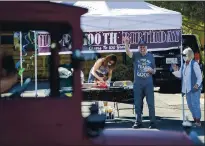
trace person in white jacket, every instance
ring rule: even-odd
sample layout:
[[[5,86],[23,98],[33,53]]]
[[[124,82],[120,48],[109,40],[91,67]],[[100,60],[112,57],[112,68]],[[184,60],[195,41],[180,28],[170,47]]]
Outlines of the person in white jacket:
[[[182,95],[185,95],[186,97],[188,107],[191,113],[195,123],[195,126],[201,126],[201,121],[200,123],[201,116],[200,101],[200,97],[202,86],[202,72],[201,72],[199,64],[194,59],[194,53],[191,48],[187,48],[184,50],[182,55],[185,62],[179,70],[179,68],[176,64],[172,65],[173,71],[174,69],[173,75],[174,75],[182,80]]]

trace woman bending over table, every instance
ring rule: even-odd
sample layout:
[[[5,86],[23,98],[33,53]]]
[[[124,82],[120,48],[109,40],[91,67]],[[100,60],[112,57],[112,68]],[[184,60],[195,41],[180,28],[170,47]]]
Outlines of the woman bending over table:
[[[103,58],[101,58],[96,61],[94,65],[91,69],[89,75],[88,82],[91,83],[102,83],[102,84],[104,83],[109,84],[111,80],[112,76],[113,69],[115,68],[117,62],[117,58],[116,55],[112,54],[109,55]],[[104,106],[107,106],[107,102],[104,102]]]

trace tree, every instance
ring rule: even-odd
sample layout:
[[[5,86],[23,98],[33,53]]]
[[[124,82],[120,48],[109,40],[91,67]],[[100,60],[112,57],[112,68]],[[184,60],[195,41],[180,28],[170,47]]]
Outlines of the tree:
[[[205,9],[205,1],[149,1],[147,2],[162,8],[170,9],[171,10],[180,12],[183,16],[183,33],[188,34],[197,34],[202,45],[204,46],[204,41],[205,29],[204,31],[205,12],[204,7]]]
[[[150,3],[157,6],[179,12],[189,19],[197,21],[204,22],[205,17],[204,14],[205,1],[149,1],[149,3]]]

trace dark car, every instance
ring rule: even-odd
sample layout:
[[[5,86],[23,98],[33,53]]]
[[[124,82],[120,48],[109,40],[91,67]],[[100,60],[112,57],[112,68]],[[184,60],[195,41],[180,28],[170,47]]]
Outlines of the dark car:
[[[155,51],[151,53],[154,55],[156,64],[156,73],[154,77],[154,85],[160,87],[160,91],[172,91],[179,92],[181,89],[181,80],[176,78],[172,73],[171,63],[174,61],[175,62],[180,66],[181,62],[180,52],[180,48],[177,48],[175,49],[163,51]],[[203,71],[203,66],[201,58],[200,49],[203,49],[198,42],[197,37],[194,35],[182,35],[183,45],[182,49],[183,48],[184,50],[187,46],[188,47],[192,48],[195,55],[195,60],[198,60],[199,63],[202,71]]]

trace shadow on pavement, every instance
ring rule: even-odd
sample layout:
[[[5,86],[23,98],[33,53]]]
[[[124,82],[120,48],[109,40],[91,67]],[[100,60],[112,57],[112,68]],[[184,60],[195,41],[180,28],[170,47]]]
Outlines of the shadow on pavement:
[[[155,92],[167,94],[177,94],[182,92],[178,89],[174,89],[170,90],[171,89],[164,90],[166,89],[162,90],[158,89],[160,90],[156,91]]]
[[[179,131],[183,131],[182,122],[182,121],[177,119],[177,117],[156,117],[157,121],[157,129],[160,130],[164,130]],[[120,118],[112,122],[110,122],[106,123],[106,128],[132,128],[133,122],[134,124],[135,118],[133,117],[120,117]],[[196,132],[198,135],[199,136],[204,136],[205,133],[204,128],[205,123],[203,120],[202,122],[202,126],[199,128],[192,127],[192,130]],[[145,128],[148,128],[149,126],[149,117],[145,116],[143,118],[143,124]]]
[[[49,89],[50,87],[50,83],[47,81],[38,81],[37,88],[38,90],[43,89]],[[35,83],[33,80],[28,86],[27,90],[25,91],[35,91]],[[19,83],[15,84],[10,90],[10,91],[21,86],[21,84]]]

